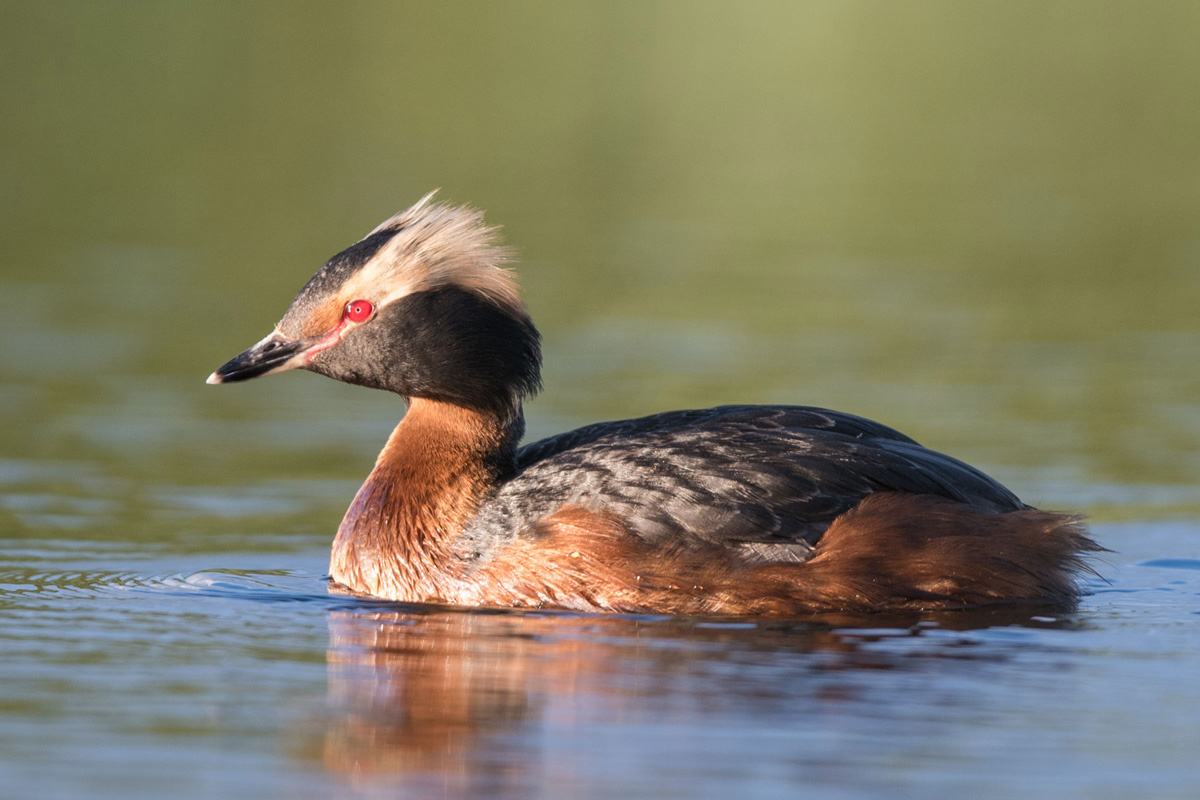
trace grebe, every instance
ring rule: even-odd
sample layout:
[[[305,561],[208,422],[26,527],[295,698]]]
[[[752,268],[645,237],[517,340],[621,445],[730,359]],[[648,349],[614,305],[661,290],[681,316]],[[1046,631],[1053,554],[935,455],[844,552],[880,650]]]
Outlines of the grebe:
[[[396,392],[409,406],[343,519],[332,546],[330,575],[336,589],[397,601],[646,613],[793,615],[813,612],[959,608],[1008,602],[1063,602],[1077,598],[1084,554],[1099,549],[1076,517],[1032,509],[990,476],[871,420],[813,407],[742,405],[662,413],[644,418],[595,424],[519,447],[524,428],[522,402],[540,388],[540,338],[517,291],[508,251],[474,208],[434,204],[430,194],[328,261],[304,286],[271,334],[212,373],[208,383],[236,382],[300,367],[344,382]]]

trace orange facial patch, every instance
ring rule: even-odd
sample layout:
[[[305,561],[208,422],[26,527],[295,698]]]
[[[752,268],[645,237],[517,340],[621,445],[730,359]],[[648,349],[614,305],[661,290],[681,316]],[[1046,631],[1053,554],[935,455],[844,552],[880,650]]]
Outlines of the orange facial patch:
[[[302,324],[300,328],[301,336],[305,338],[320,336],[330,332],[339,325],[342,319],[346,306],[353,298],[344,299],[339,295],[317,307],[314,311]]]

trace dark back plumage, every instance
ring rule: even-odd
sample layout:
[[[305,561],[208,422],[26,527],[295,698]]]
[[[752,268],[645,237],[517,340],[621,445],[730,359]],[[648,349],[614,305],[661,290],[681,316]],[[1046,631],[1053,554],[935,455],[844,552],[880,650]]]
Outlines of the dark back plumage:
[[[1007,488],[975,468],[921,445],[889,427],[852,415],[813,407],[733,405],[701,410],[676,411],[635,419],[591,425],[530,444],[518,451],[516,476],[499,487],[467,531],[467,537],[483,550],[533,528],[533,523],[566,504],[605,509],[623,518],[633,533],[653,544],[685,548],[688,544],[736,546],[774,556],[795,560],[809,551],[834,519],[872,492],[900,491],[944,497],[990,513],[1026,508]]]

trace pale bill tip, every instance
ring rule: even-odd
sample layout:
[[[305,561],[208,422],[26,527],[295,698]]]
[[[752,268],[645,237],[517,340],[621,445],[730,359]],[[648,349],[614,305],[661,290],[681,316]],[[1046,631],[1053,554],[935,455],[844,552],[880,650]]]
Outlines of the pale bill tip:
[[[211,374],[210,374],[206,380],[206,384],[219,384],[223,383],[221,376],[215,371]]]

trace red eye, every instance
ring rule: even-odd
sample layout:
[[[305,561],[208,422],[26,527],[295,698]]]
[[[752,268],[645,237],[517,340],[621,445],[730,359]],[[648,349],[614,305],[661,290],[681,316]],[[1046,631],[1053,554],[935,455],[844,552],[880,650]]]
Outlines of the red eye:
[[[345,318],[353,322],[362,322],[369,318],[373,312],[374,307],[372,303],[366,300],[357,300],[348,304],[344,313]]]

